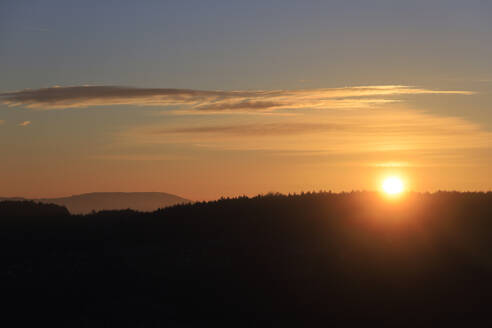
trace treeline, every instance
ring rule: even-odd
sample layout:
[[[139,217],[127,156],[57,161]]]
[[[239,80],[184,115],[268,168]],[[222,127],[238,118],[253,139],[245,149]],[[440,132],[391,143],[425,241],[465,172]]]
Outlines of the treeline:
[[[364,192],[342,193],[320,192],[295,195],[270,194],[251,198],[243,197],[169,207],[148,214],[129,210],[100,212],[82,216],[71,216],[63,207],[29,202],[0,202],[0,252],[1,256],[0,287],[9,305],[5,312],[20,323],[47,323],[75,327],[129,326],[134,327],[210,327],[222,324],[245,327],[290,325],[307,326],[342,326],[376,324],[380,326],[403,326],[455,324],[469,324],[473,321],[489,322],[489,301],[492,294],[492,256],[492,193],[441,192],[430,194],[411,193],[394,200],[375,193]]]

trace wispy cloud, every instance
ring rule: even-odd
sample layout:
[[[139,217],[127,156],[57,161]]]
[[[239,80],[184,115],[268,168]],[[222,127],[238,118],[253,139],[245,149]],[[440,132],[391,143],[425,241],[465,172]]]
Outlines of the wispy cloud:
[[[100,155],[93,156],[90,158],[102,160],[119,161],[172,161],[189,160],[189,158],[185,156],[176,155],[172,154],[106,154]]]
[[[130,143],[165,143],[188,144],[203,147],[222,149],[319,152],[336,153],[375,151],[401,151],[415,149],[428,149],[485,148],[490,147],[491,133],[483,129],[477,124],[458,117],[445,117],[414,110],[403,110],[376,109],[369,111],[361,110],[337,112],[327,112],[323,116],[295,118],[286,117],[280,122],[226,123],[219,125],[199,125],[165,128],[156,125],[136,127],[120,135]]]
[[[337,124],[299,123],[272,123],[268,124],[253,124],[231,125],[204,126],[196,127],[189,127],[165,130],[148,131],[157,135],[161,134],[196,134],[219,135],[248,136],[261,136],[284,135],[291,135],[306,134],[324,132],[335,130],[346,129],[346,126]]]
[[[321,109],[333,109],[366,108],[399,100],[391,97],[402,95],[437,94],[449,94],[470,95],[474,92],[466,91],[434,90],[398,85],[384,85],[382,86],[362,86],[322,89],[280,90],[239,90],[235,91],[147,88],[140,88],[113,86],[89,86],[55,87],[39,89],[29,89],[10,92],[0,93],[0,99],[9,106],[21,106],[30,108],[49,109],[82,108],[97,106],[128,105],[144,106],[183,107],[188,110],[216,112],[233,111],[270,111],[282,109],[308,108]]]
[[[31,121],[24,121],[20,123],[19,122],[18,126],[25,127],[31,124]]]

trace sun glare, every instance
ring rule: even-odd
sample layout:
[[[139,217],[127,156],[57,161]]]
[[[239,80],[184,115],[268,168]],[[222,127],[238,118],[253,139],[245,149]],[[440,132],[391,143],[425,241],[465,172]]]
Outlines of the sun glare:
[[[389,177],[385,179],[384,180],[382,184],[382,190],[388,195],[396,195],[401,194],[404,190],[404,184],[402,180],[398,177],[392,176],[394,177]]]

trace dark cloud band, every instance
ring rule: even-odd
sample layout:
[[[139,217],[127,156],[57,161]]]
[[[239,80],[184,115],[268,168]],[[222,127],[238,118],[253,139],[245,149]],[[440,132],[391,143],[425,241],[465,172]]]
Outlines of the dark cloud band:
[[[49,109],[82,108],[97,106],[106,106],[123,105],[175,107],[184,106],[197,111],[267,111],[292,108],[319,108],[336,109],[369,107],[377,104],[398,101],[391,96],[407,94],[459,94],[468,95],[473,93],[468,91],[444,91],[423,89],[407,86],[388,85],[384,86],[364,86],[324,89],[282,90],[231,91],[158,88],[143,88],[112,86],[86,86],[56,87],[37,89],[29,89],[11,92],[0,93],[0,99],[9,106],[21,106],[30,108]]]

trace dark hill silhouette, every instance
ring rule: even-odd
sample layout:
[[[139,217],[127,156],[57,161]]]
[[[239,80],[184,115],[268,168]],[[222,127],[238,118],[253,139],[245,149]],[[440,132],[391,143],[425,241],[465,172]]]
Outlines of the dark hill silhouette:
[[[36,199],[32,199],[37,202],[55,204],[66,207],[72,214],[86,214],[94,211],[109,210],[130,209],[148,212],[157,210],[157,209],[182,203],[188,203],[191,201],[172,194],[156,192],[135,192],[131,193],[119,192],[97,192],[91,193],[69,196],[71,197]],[[6,198],[0,198],[0,200],[22,200],[22,198],[16,198],[12,199]]]
[[[0,218],[7,218],[30,217],[46,217],[50,218],[57,217],[69,216],[70,214],[68,210],[64,207],[53,204],[49,204],[37,203],[32,201],[22,200],[11,200],[1,201],[0,199]]]
[[[8,314],[15,318],[17,326],[46,322],[67,327],[214,327],[218,326],[245,327],[356,327],[367,326],[392,327],[491,326],[490,301],[492,297],[492,220],[492,193],[466,193],[442,192],[431,194],[409,194],[397,201],[390,201],[375,193],[310,193],[299,195],[269,195],[250,198],[244,197],[170,207],[150,213],[142,213],[129,210],[104,211],[88,215],[73,215],[62,220],[54,218],[36,218],[0,221],[0,288],[7,305],[2,308],[3,321]]]

